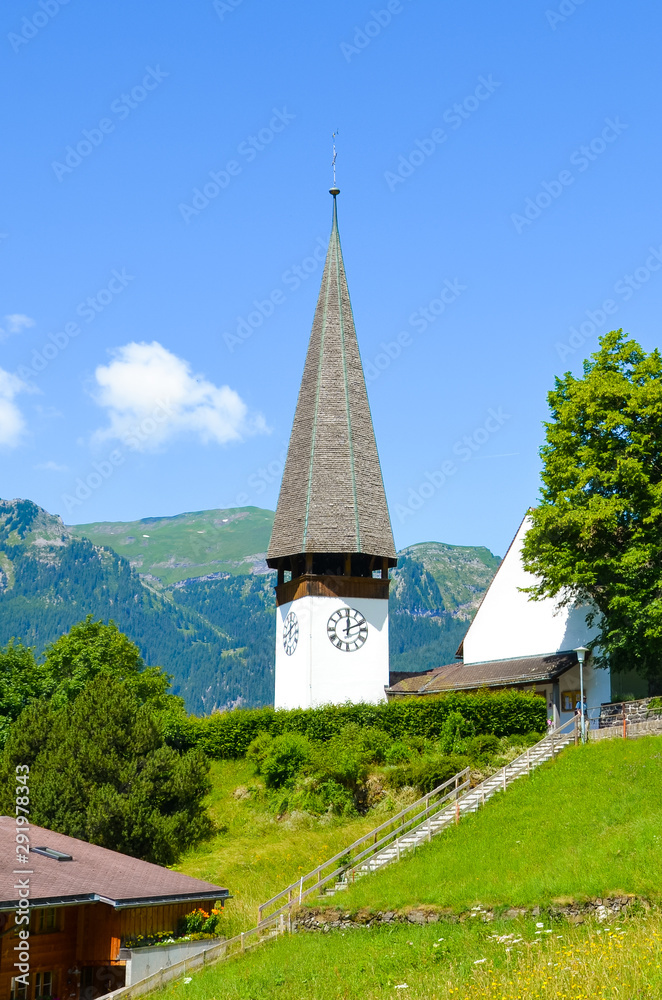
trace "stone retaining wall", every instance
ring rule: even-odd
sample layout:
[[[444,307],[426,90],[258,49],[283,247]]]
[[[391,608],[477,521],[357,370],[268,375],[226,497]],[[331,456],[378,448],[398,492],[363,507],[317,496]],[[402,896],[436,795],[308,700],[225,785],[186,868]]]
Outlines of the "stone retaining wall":
[[[662,735],[662,718],[655,717],[643,722],[635,722],[627,724],[626,733],[627,738],[631,739],[651,735]],[[622,720],[616,724],[611,726],[598,729],[591,729],[589,736],[591,742],[598,740],[612,738],[623,738]]]
[[[624,709],[628,724],[645,722],[653,718],[658,719],[662,718],[662,710],[658,709],[651,711],[649,707],[654,698],[647,698],[634,701],[618,702],[601,705],[599,728],[609,727],[622,722]]]
[[[504,907],[492,909],[478,905],[469,910],[458,914],[438,906],[422,906],[404,911],[373,911],[367,908],[352,912],[339,909],[301,908],[293,914],[292,930],[323,933],[333,929],[350,929],[369,928],[382,925],[406,924],[421,925],[440,922],[461,923],[477,920],[484,922],[490,922],[496,919],[508,919],[546,917],[550,920],[565,919],[571,923],[580,924],[590,917],[600,921],[614,919],[625,914],[634,906],[639,912],[650,909],[652,904],[648,900],[631,895],[605,898],[597,898],[580,903],[571,901],[554,903],[549,906],[528,908]]]

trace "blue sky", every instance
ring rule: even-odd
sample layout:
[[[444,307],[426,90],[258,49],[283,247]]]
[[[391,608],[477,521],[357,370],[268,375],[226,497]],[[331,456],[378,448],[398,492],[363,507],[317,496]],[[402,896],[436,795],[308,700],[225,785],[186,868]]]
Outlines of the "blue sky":
[[[232,0],[152,3],[17,0],[2,7],[0,38],[5,145],[0,251],[3,274],[0,307],[0,495],[28,497],[71,523],[125,519],[240,504],[274,507],[321,274],[320,256],[331,224],[331,133],[338,128],[339,215],[344,254],[397,547],[426,540],[485,545],[502,555],[527,507],[536,500],[546,393],[568,367],[576,373],[605,330],[622,325],[649,350],[658,344],[662,296],[662,240],[659,45],[662,10],[651,2],[516,0],[502,6],[482,0],[391,0],[387,3]]]

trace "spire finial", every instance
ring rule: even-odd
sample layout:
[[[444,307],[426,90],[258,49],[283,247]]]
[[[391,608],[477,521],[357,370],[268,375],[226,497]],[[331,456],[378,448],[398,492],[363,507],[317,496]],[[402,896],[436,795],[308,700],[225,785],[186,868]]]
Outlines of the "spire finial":
[[[336,180],[336,160],[337,156],[335,139],[339,132],[339,130],[335,130],[332,135],[333,147],[333,157],[332,161],[333,175],[333,186],[330,190],[330,193],[335,197],[340,193],[340,189],[337,187]]]

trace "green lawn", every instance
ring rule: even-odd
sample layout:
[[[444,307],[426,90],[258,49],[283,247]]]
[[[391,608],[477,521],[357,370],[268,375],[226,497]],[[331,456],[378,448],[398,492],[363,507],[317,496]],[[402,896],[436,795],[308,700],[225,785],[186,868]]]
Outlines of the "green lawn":
[[[604,927],[595,923],[577,927],[540,920],[497,922],[490,924],[409,926],[287,936],[254,951],[180,979],[154,995],[165,1000],[302,1000],[375,1000],[400,996],[409,1000],[555,1000],[642,1000],[662,995],[662,921],[656,913],[648,918],[630,919]]]
[[[566,897],[579,899],[627,892],[662,900],[662,737],[649,737],[635,741],[610,740],[568,749],[557,759],[520,780],[481,809],[406,859],[360,881],[340,897],[345,911],[369,906],[377,911],[399,909],[427,902],[460,911],[480,902],[484,905],[535,905]]]

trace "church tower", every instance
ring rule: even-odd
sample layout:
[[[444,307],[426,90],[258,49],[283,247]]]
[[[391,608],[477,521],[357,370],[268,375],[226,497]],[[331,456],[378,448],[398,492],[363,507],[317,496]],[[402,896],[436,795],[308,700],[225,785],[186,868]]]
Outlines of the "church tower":
[[[337,189],[334,185],[332,230],[303,374],[267,559],[268,566],[278,570],[275,687],[275,708],[311,707],[328,703],[384,701],[389,678],[388,604],[390,567],[398,565],[342,257],[337,218]]]

